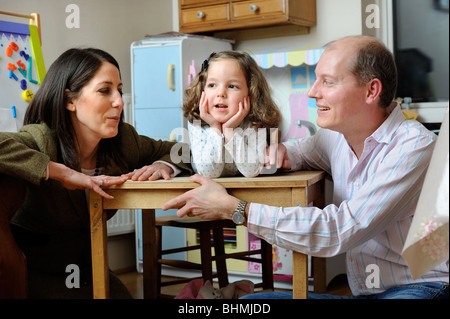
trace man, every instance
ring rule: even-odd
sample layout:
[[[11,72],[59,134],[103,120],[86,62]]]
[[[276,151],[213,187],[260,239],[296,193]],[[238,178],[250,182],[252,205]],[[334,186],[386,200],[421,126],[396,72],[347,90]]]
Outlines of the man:
[[[333,203],[322,209],[314,207],[297,207],[283,208],[244,202],[227,194],[223,188],[209,179],[196,175],[191,179],[203,185],[166,203],[164,208],[179,208],[178,215],[199,216],[206,219],[231,218],[238,215],[241,207],[245,206],[244,211],[245,222],[250,232],[273,244],[314,256],[329,257],[346,252],[347,275],[352,294],[358,298],[448,298],[448,267],[445,263],[414,281],[401,253],[412,219],[435,142],[435,135],[427,130],[417,121],[406,121],[399,106],[392,103],[396,91],[397,77],[396,67],[392,54],[376,39],[364,36],[351,36],[332,42],[325,49],[316,68],[316,80],[307,95],[316,99],[318,116],[317,123],[322,129],[314,136],[278,146],[278,158],[269,157],[269,163],[283,169],[297,170],[304,169],[319,169],[331,174],[334,184]],[[366,267],[379,268],[379,281],[367,285]],[[257,298],[292,298],[292,293],[272,293],[251,295]],[[309,294],[309,298],[324,298],[332,296]]]

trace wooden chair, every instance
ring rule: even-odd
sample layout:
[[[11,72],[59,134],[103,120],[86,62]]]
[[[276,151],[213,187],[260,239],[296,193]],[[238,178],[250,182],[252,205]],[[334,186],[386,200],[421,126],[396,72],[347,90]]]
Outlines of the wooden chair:
[[[22,204],[25,197],[25,189],[24,184],[21,180],[4,175],[0,175],[0,299],[20,299],[27,298],[27,267],[25,256],[16,243],[11,231],[10,225],[10,221],[13,215]]]
[[[195,278],[182,279],[165,282],[161,282],[161,265],[167,265],[179,268],[201,270],[203,281],[209,280],[212,282],[213,278],[218,277],[219,287],[225,287],[229,283],[226,263],[226,259],[231,258],[261,263],[262,265],[262,282],[255,285],[255,287],[263,287],[263,289],[273,289],[272,246],[263,240],[261,240],[261,249],[257,250],[232,253],[225,253],[224,238],[223,228],[232,228],[237,226],[230,220],[218,220],[208,221],[197,218],[180,218],[176,216],[168,216],[156,217],[156,240],[158,257],[157,282],[159,297],[169,297],[166,295],[161,294],[161,287],[171,285],[189,282]],[[200,239],[198,245],[162,250],[162,228],[167,226],[174,227],[195,229],[198,230]],[[193,250],[200,249],[201,259],[201,264],[181,260],[162,259],[163,254],[164,255]],[[216,261],[216,273],[213,273],[213,261]],[[261,258],[248,257],[255,254],[260,254]],[[213,257],[211,251],[212,245],[214,248],[215,255]],[[213,245],[211,242],[211,232],[213,236]]]

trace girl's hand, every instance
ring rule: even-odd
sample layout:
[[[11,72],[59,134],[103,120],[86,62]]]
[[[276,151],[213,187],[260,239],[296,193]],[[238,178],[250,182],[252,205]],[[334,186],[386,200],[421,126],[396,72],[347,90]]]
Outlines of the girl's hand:
[[[170,176],[173,172],[173,169],[169,166],[160,162],[158,162],[151,165],[145,166],[139,169],[129,173],[123,175],[134,181],[147,181],[145,180],[153,181],[162,178],[166,180],[170,180]]]
[[[244,98],[244,100],[239,103],[239,108],[238,112],[227,121],[228,122],[223,123],[222,128],[225,139],[227,141],[231,139],[234,133],[234,129],[240,125],[248,114],[250,110],[250,99],[251,98],[248,97]]]
[[[200,112],[200,118],[204,121],[212,128],[216,131],[217,134],[221,135],[222,133],[222,127],[221,123],[216,120],[209,112],[208,102],[206,96],[205,92],[203,90],[200,100],[199,110]]]

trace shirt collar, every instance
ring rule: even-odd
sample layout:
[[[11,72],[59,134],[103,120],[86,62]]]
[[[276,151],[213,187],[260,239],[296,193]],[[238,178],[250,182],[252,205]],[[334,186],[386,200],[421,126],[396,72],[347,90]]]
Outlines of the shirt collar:
[[[374,131],[370,137],[374,139],[379,143],[389,143],[394,133],[402,122],[407,121],[401,110],[400,105],[397,105],[392,111],[386,120],[379,126],[377,130]]]

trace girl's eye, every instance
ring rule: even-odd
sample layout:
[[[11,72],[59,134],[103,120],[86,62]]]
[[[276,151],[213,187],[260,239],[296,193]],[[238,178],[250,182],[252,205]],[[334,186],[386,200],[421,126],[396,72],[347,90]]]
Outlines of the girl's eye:
[[[232,84],[231,84],[230,83],[229,88],[236,89],[240,88],[236,85]]]

